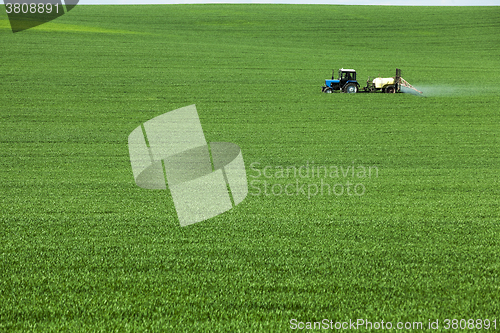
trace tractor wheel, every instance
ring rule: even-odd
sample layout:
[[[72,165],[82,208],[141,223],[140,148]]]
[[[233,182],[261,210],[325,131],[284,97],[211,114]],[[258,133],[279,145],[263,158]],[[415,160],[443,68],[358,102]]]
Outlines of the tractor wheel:
[[[326,88],[326,90],[325,88],[323,92],[326,93],[333,93],[333,92],[332,88]]]
[[[351,83],[351,84],[346,85],[344,88],[344,92],[347,93],[356,93],[357,91],[358,90],[356,85]]]
[[[394,86],[388,86],[385,91],[387,93],[395,93],[396,90]]]

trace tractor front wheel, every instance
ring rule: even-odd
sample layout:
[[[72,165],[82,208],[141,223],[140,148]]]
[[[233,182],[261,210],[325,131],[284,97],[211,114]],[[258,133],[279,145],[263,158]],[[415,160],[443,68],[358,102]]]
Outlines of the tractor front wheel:
[[[344,92],[347,93],[356,93],[358,90],[356,85],[351,83],[351,84],[346,85],[344,88]]]
[[[325,93],[333,93],[333,89],[331,88],[327,88],[322,91]]]

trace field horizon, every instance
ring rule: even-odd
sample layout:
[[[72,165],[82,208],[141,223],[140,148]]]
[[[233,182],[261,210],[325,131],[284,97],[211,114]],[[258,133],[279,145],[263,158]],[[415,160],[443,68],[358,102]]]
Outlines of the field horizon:
[[[79,6],[56,20],[16,34],[11,32],[4,6],[0,6],[0,143],[0,270],[0,331],[76,331],[276,332],[293,331],[292,322],[368,320],[372,322],[421,323],[426,331],[430,322],[439,321],[439,330],[445,330],[445,319],[486,320],[500,326],[499,276],[500,216],[500,99],[498,95],[500,38],[499,7],[438,7],[238,4],[209,4],[201,5]],[[207,142],[233,142],[241,148],[250,192],[243,202],[219,216],[182,228],[169,191],[139,189],[134,182],[127,142],[128,135],[141,124],[161,114],[195,103]],[[369,77],[391,77],[399,67],[405,79],[425,94],[321,94],[321,86],[340,68],[355,68],[362,87]],[[307,177],[282,171],[303,166],[318,172]],[[340,183],[344,192],[327,192]]]

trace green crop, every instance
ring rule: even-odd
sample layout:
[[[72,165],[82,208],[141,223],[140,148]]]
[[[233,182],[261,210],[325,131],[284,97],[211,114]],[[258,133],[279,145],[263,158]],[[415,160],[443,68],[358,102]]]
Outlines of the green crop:
[[[499,327],[500,181],[499,14],[499,7],[414,7],[298,5],[214,5],[80,6],[56,20],[13,35],[2,6],[0,20],[0,331],[107,332],[138,331],[193,332],[278,332],[291,330],[291,319],[299,322],[364,320],[395,323],[439,321],[442,330],[445,319],[488,319]],[[152,117],[196,103],[207,142],[224,141],[240,145],[249,181],[249,196],[240,204],[222,215],[187,227],[180,227],[169,191],[144,190],[134,184],[126,139],[132,130]],[[371,76],[391,77],[401,67],[403,78],[424,91],[423,97],[410,94],[321,94],[321,85],[340,67],[356,69],[361,84]],[[317,170],[316,177],[280,173],[280,167]]]

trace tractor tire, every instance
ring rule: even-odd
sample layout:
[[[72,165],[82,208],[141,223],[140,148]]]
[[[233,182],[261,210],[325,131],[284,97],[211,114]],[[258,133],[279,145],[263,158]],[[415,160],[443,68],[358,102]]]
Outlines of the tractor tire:
[[[359,90],[358,89],[356,85],[351,83],[352,84],[348,84],[345,86],[343,91],[346,93],[355,93]]]
[[[327,88],[322,91],[325,93],[333,93],[333,89],[331,88]]]
[[[396,91],[395,87],[393,86],[388,86],[385,90],[386,93],[395,93]]]

